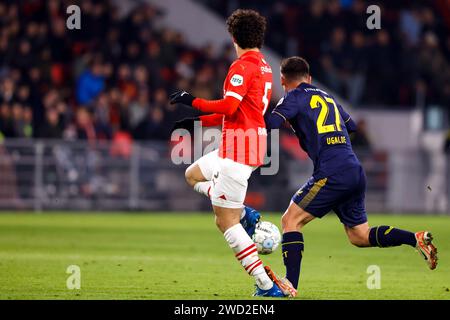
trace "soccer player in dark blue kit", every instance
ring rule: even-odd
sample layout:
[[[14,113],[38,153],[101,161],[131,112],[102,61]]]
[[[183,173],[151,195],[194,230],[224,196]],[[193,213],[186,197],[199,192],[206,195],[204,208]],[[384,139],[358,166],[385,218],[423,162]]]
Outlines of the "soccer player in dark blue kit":
[[[437,264],[437,249],[432,243],[431,232],[423,231],[415,233],[384,225],[369,227],[365,207],[366,176],[363,169],[352,149],[349,134],[357,128],[351,118],[330,94],[312,85],[308,64],[302,57],[290,57],[281,62],[281,83],[286,93],[274,109],[265,117],[267,129],[280,128],[285,122],[289,123],[299,140],[301,146],[312,160],[314,165],[313,175],[294,195],[288,208],[282,217],[283,236],[282,241],[282,252],[287,278],[280,279],[266,266],[266,271],[287,296],[295,296],[298,285],[304,242],[302,230],[307,223],[316,218],[321,218],[332,210],[337,214],[351,243],[358,247],[391,247],[405,244],[417,249],[426,261],[430,269],[435,269]]]

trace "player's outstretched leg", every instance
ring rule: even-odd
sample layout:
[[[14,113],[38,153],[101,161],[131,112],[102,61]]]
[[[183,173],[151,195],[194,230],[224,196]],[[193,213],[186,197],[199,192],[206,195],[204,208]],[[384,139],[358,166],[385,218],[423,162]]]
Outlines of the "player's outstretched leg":
[[[212,175],[214,167],[214,163],[217,161],[214,153],[213,152],[204,156],[188,167],[185,172],[185,178],[187,183],[197,192],[210,198],[210,191],[213,185],[212,181]],[[202,165],[203,170],[199,169]]]
[[[433,243],[431,233],[427,231],[423,231],[414,233],[409,231],[398,229],[391,226],[382,225],[369,228],[368,223],[364,223],[353,227],[345,227],[348,236],[353,245],[360,247],[379,247],[383,248],[388,247],[393,247],[403,245],[409,245],[414,248],[423,256],[431,270],[435,269],[437,265],[437,250]]]
[[[243,267],[248,274],[254,277],[257,286],[255,295],[260,296],[283,297],[285,296],[272,280],[270,279],[265,270],[262,262],[259,258],[256,246],[252,240],[239,222],[241,211],[241,209],[233,209],[214,206],[213,205],[216,216],[216,223],[219,229],[223,232],[225,239],[235,254],[236,259],[240,262]]]

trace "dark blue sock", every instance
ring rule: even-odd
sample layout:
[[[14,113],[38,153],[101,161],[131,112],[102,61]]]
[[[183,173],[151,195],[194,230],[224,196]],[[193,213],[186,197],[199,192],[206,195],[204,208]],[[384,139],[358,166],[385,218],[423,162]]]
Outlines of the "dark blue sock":
[[[411,232],[403,230],[388,226],[378,226],[370,228],[369,237],[369,241],[372,246],[384,247],[399,246],[403,244],[407,244],[414,247],[416,246],[416,241],[415,234]]]
[[[303,236],[302,233],[294,231],[295,232],[287,232],[283,234],[282,245],[282,252],[284,264],[286,268],[286,278],[291,282],[293,286],[297,289],[298,285],[302,256],[304,248]]]

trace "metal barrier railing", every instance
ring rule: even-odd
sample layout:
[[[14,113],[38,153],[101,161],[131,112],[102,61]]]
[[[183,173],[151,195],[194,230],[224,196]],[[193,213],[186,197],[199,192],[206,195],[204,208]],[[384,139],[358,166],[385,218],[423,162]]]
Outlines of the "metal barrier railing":
[[[170,145],[166,142],[143,142],[121,145],[110,142],[98,142],[94,144],[84,141],[24,140],[7,139],[0,146],[0,209],[9,210],[72,210],[121,211],[125,210],[176,211],[210,210],[210,205],[208,201],[191,190],[184,181],[185,165],[174,165],[170,159]],[[376,212],[426,211],[425,200],[415,199],[420,191],[406,189],[399,193],[398,186],[409,188],[414,185],[425,186],[427,177],[427,166],[420,153],[409,154],[375,153],[365,150],[356,150],[365,168],[368,180],[366,203],[367,211]],[[287,154],[280,152],[280,172],[273,176],[261,176],[255,173],[250,180],[247,201],[251,204],[265,211],[282,211],[288,205],[291,195],[311,174],[311,164],[309,160],[294,160]],[[400,158],[408,159],[408,164],[398,160]],[[416,202],[408,199],[409,191]],[[411,164],[415,166],[412,171]]]

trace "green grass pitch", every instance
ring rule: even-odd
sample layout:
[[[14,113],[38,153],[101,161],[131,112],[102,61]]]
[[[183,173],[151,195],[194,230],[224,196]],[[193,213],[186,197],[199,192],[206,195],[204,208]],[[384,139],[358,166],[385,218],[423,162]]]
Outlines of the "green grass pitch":
[[[1,213],[0,218],[0,299],[252,299],[253,281],[237,262],[214,223],[212,214],[179,213],[137,214],[81,214],[65,213],[55,214]],[[304,229],[305,247],[298,299],[450,299],[450,217],[436,216],[397,216],[369,215],[371,225],[384,224],[412,230],[428,229],[433,232],[439,252],[440,261],[436,270],[430,271],[423,260],[415,250],[406,246],[394,248],[357,248],[350,245],[337,218],[331,214],[323,219],[313,221]],[[66,286],[67,275],[66,270],[69,265],[78,265],[81,270],[81,290],[68,290]],[[368,265],[378,265],[381,271],[381,289],[369,290],[366,285]],[[281,275],[284,269],[279,249],[273,255],[262,256],[263,261],[271,266]],[[279,225],[280,215],[273,214],[262,217]]]

